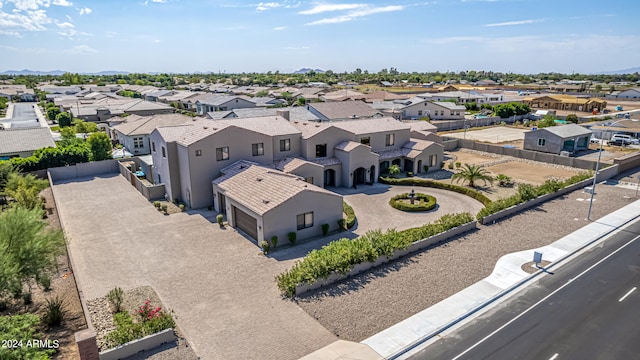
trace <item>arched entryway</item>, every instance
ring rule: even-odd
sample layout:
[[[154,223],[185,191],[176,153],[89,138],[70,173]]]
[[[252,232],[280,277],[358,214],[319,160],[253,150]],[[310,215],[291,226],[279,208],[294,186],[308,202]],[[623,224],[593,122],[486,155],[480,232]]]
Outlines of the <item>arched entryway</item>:
[[[365,184],[366,180],[366,169],[362,167],[358,167],[354,172],[354,185]]]
[[[324,171],[324,186],[335,186],[336,171],[332,169],[328,169]]]
[[[401,166],[401,159],[395,159],[392,161],[392,165],[396,165]]]
[[[372,165],[369,170],[369,181],[372,185],[375,181],[375,167],[376,166]]]

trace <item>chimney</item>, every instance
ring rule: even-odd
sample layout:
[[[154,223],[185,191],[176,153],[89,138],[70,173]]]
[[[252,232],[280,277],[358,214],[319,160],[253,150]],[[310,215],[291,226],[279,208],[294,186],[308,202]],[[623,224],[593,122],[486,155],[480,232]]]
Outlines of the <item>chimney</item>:
[[[290,121],[290,112],[287,110],[277,110],[276,113],[277,115],[282,117],[286,119],[288,121]]]

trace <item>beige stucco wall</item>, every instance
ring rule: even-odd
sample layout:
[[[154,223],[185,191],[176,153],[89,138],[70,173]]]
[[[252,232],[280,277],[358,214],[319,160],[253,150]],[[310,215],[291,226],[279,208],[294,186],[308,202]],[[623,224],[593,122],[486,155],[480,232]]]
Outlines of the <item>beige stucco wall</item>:
[[[298,134],[283,135],[277,136],[273,136],[271,139],[272,147],[273,151],[272,152],[273,160],[279,160],[283,159],[287,157],[293,157],[297,156],[301,154],[301,136],[298,132]],[[280,151],[280,139],[290,139],[290,151]]]
[[[338,159],[342,162],[341,181],[342,186],[353,187],[354,181],[354,172],[357,168],[362,167],[369,171],[372,165],[375,167],[375,172],[373,178],[376,182],[379,175],[379,156],[376,154],[371,152],[369,146],[362,145],[348,152],[336,149],[335,154]],[[365,177],[367,182],[370,180],[370,174],[368,171]]]
[[[312,160],[316,158],[316,145],[327,144],[327,157],[334,157],[334,147],[339,144],[345,141],[354,141],[355,139],[353,134],[344,130],[334,127],[330,127],[322,131],[307,139],[302,139],[302,156],[308,160]],[[307,125],[311,127],[315,125]]]
[[[164,183],[165,185],[165,189],[170,200],[180,196],[180,185],[179,170],[180,168],[177,153],[177,147],[175,142],[167,143],[162,138],[156,130],[150,136],[151,142],[155,142],[156,150],[155,152],[151,152],[153,163],[154,172],[153,177],[157,183]],[[162,147],[165,147],[167,156],[166,158],[162,158]],[[158,182],[158,175],[160,175],[160,181]]]
[[[302,177],[306,179],[309,177],[313,177],[313,184],[320,187],[324,187],[324,169],[322,166],[315,164],[305,164],[292,171],[291,173]]]
[[[263,215],[263,233],[264,239],[270,240],[273,235],[278,236],[278,244],[284,244],[288,243],[287,233],[296,231],[298,240],[322,235],[321,225],[326,223],[330,225],[330,231],[338,230],[338,220],[342,218],[342,197],[337,194],[330,194],[308,191],[298,194],[284,203]],[[309,212],[314,212],[314,220],[313,227],[301,230],[297,230],[297,215]]]

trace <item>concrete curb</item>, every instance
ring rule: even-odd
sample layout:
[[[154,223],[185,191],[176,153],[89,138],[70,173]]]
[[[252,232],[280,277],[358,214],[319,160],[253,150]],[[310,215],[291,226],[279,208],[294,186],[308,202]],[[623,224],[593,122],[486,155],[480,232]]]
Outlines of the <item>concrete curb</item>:
[[[533,249],[505,255],[499,259],[491,275],[427,309],[369,338],[362,341],[387,359],[397,359],[446,330],[450,329],[464,320],[475,314],[539,276],[545,270],[539,270],[532,274],[523,276],[520,266],[528,260],[532,260]],[[557,256],[546,269],[552,268],[561,264],[566,260],[577,253],[610,235],[617,230],[640,217],[639,211],[631,212],[626,208],[633,207],[640,209],[640,201],[637,201],[615,212],[572,233],[541,249]],[[594,237],[575,246],[581,237],[573,235],[590,226],[598,230]],[[446,302],[459,304],[465,302],[469,305],[474,305],[467,310],[458,311]],[[435,314],[448,312],[436,311],[446,307],[449,313],[457,313],[453,319],[441,315],[439,319]],[[426,327],[437,328],[421,335],[420,329]],[[610,225],[603,222],[608,216],[617,221]],[[626,217],[621,218],[616,214],[630,214],[637,214],[630,218]],[[402,343],[407,339],[415,339],[407,343]],[[483,299],[482,292],[489,295]],[[499,291],[493,295],[489,293]],[[517,280],[513,278],[523,277]]]

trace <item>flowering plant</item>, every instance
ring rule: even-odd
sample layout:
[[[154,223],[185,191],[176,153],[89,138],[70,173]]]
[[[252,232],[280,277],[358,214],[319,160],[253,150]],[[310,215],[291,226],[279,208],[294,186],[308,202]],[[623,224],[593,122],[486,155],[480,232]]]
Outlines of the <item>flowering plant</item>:
[[[144,322],[150,320],[154,318],[160,317],[161,313],[160,313],[162,308],[161,307],[157,307],[154,309],[151,305],[150,300],[148,300],[137,310],[137,314],[141,321]]]

